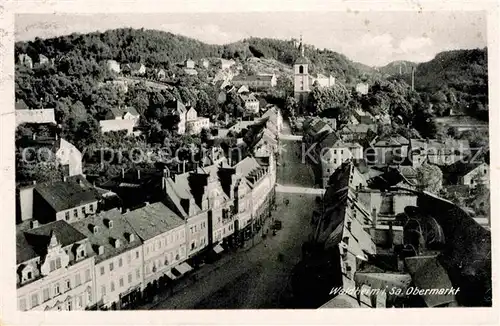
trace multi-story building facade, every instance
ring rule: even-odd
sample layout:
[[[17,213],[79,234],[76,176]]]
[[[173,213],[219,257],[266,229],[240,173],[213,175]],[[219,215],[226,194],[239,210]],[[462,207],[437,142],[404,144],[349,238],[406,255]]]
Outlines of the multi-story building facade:
[[[186,271],[191,268],[182,262],[187,259],[186,236],[186,222],[174,212],[162,203],[159,202],[150,204],[138,209],[125,213],[124,217],[138,235],[143,244],[142,246],[143,264],[143,289],[157,286],[158,282],[164,282],[167,277],[171,279],[175,278]]]
[[[95,266],[94,270],[96,301],[97,308],[102,309],[110,308],[115,309],[125,307],[138,299],[143,288],[143,268],[144,264],[141,239],[118,208],[116,208],[85,219],[72,225],[88,238],[95,256]]]
[[[58,220],[63,220],[70,223],[83,219],[96,213],[98,208],[98,196],[93,188],[91,188],[85,183],[70,179],[70,180],[46,183],[37,184],[34,189],[33,198],[33,217],[41,223],[45,223]]]
[[[23,228],[23,225],[18,226],[16,241],[17,251],[17,291],[18,309],[22,311],[33,310],[83,310],[95,304],[95,281],[93,276],[94,264],[94,255],[87,237],[69,224],[60,220],[40,226],[35,222],[30,224],[31,229]]]

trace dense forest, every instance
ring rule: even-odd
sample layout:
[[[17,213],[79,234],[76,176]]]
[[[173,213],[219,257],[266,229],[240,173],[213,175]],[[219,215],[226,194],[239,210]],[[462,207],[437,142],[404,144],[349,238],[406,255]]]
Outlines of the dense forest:
[[[228,116],[234,119],[243,114],[243,103],[239,97],[228,93],[221,101],[219,84],[210,83],[217,70],[213,64],[207,69],[200,67],[198,76],[187,76],[177,63],[189,58],[196,60],[207,57],[214,64],[216,58],[234,59],[245,70],[251,71],[252,58],[275,60],[280,63],[283,74],[279,77],[276,89],[260,94],[260,101],[278,104],[289,114],[295,114],[296,104],[291,96],[293,88],[290,72],[282,69],[283,65],[291,66],[300,54],[297,40],[283,40],[260,38],[251,38],[225,45],[211,45],[189,38],[161,31],[125,28],[106,31],[102,33],[76,34],[15,44],[16,61],[19,54],[28,54],[35,64],[32,69],[16,64],[15,89],[16,99],[31,108],[55,107],[56,119],[61,125],[64,137],[81,149],[100,145],[121,146],[120,137],[100,135],[98,122],[113,106],[133,106],[141,115],[140,127],[145,131],[139,145],[148,147],[167,146],[174,150],[178,147],[199,142],[199,139],[176,137],[174,123],[165,110],[165,102],[175,99],[194,105],[200,115],[221,121]],[[376,114],[390,114],[393,118],[392,128],[380,127],[381,134],[401,132],[408,136],[437,137],[440,132],[431,118],[445,114],[452,108],[487,120],[487,50],[463,50],[440,53],[432,61],[416,65],[416,90],[412,92],[408,74],[399,75],[398,62],[386,66],[385,73],[395,70],[397,75],[384,79],[381,72],[351,61],[343,55],[330,50],[322,50],[306,45],[305,54],[311,61],[311,72],[335,75],[338,84],[329,89],[313,88],[307,113],[335,116],[342,122],[357,108]],[[107,59],[114,59],[121,63],[144,63],[147,67],[147,76],[153,76],[154,68],[163,68],[168,76],[167,86],[161,89],[149,87],[144,81],[130,86],[125,94],[111,82],[117,78],[106,67]],[[361,80],[370,83],[369,93],[361,96],[352,87]],[[54,61],[48,64],[38,64],[40,54]]]
[[[434,59],[428,62],[422,63],[415,66],[415,89],[422,94],[426,103],[432,104],[432,110],[436,116],[440,116],[448,114],[451,108],[458,113],[467,114],[485,121],[488,121],[488,77],[487,48],[483,49],[463,50],[446,51],[438,53]],[[401,76],[395,76],[395,78],[403,79],[409,84],[411,81],[411,70]]]

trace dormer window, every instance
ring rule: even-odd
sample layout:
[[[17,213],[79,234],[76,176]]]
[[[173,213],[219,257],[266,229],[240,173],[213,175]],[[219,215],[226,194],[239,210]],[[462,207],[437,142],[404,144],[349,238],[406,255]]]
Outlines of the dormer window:
[[[89,225],[89,228],[93,234],[98,234],[99,232],[99,227],[96,225],[91,225],[93,224]]]
[[[119,239],[115,239],[114,242],[114,246],[115,248],[119,248],[121,245],[121,241]]]
[[[110,230],[113,226],[113,221],[108,219],[104,219],[104,223]]]
[[[86,251],[84,246],[82,244],[77,250],[77,259],[80,259],[85,258],[86,255]]]
[[[31,266],[26,266],[22,271],[22,281],[23,283],[29,281],[33,279],[34,275],[33,276],[33,271]]]
[[[103,246],[99,246],[98,249],[98,253],[99,255],[103,255],[104,253],[104,247]]]
[[[135,239],[135,235],[131,233],[125,233],[125,237],[128,241],[130,243],[134,241]]]

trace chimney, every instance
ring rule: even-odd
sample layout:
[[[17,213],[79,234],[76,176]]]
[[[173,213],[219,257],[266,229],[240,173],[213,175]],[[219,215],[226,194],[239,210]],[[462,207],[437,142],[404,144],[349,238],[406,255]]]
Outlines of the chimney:
[[[183,173],[187,172],[186,171],[186,160],[183,160]]]
[[[57,132],[56,131],[55,138],[56,142],[59,138],[59,136]]]
[[[67,182],[67,176],[63,176],[63,182]]]
[[[121,170],[121,176],[123,180],[125,176],[125,172],[123,167]]]
[[[35,140],[36,140],[36,133],[33,133],[32,135],[32,139]]]
[[[140,180],[141,178],[140,174],[140,170],[138,168],[137,171],[137,179]]]
[[[39,222],[36,220],[32,220],[30,224],[31,224],[31,228],[33,229],[38,227],[39,226]]]

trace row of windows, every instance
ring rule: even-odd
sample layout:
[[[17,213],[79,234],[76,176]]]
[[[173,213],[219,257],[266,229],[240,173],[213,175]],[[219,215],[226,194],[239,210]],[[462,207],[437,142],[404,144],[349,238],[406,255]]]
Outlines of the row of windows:
[[[127,264],[130,264],[132,260],[132,254],[133,253],[129,252],[127,254]],[[123,265],[123,258],[121,257],[119,257],[117,264],[118,268],[121,268]],[[114,262],[110,262],[109,265],[109,270],[110,272],[114,270],[115,266]],[[139,250],[136,250],[134,255],[136,260],[140,258],[140,255]],[[104,275],[105,273],[105,268],[106,267],[102,266],[100,268],[100,275]]]
[[[36,307],[40,304],[60,295],[69,291],[74,288],[79,287],[82,283],[81,276],[80,272],[76,272],[74,278],[74,282],[70,277],[63,281],[62,287],[59,282],[55,283],[52,287],[46,287],[42,289],[42,297],[39,296],[39,292],[35,292],[30,295],[30,302],[32,308]],[[90,269],[85,270],[85,282],[89,282],[91,280],[91,276]],[[24,299],[24,309],[20,308],[22,310],[26,310],[26,303]],[[22,300],[20,302],[21,308],[23,305]]]
[[[140,268],[137,268],[135,272],[136,276],[136,281],[140,281],[141,277],[141,275]],[[118,282],[118,284],[119,288],[123,288],[125,286],[124,277],[121,277]],[[112,281],[110,283],[109,290],[110,288],[110,293],[114,292],[116,290],[115,283],[116,282]],[[133,279],[133,274],[128,272],[127,279],[129,285],[132,283]],[[107,291],[107,289],[106,285],[102,285],[101,288],[101,292],[102,296],[106,295]]]
[[[163,247],[167,247],[169,244],[176,243],[185,239],[185,232],[184,230],[180,230],[172,234],[171,232],[168,236],[167,236],[161,239],[158,239],[153,243],[146,246],[146,254],[159,250]]]
[[[190,227],[190,233],[193,234],[199,231],[206,229],[206,222],[202,222],[198,225],[194,225]]]
[[[153,262],[146,264],[146,272],[145,270],[146,275],[157,272],[158,268],[160,268],[160,266],[166,266],[178,261],[184,258],[186,253],[185,251],[185,247],[181,247],[179,250],[170,252],[164,256],[163,260],[159,259],[157,259]]]
[[[89,213],[94,213],[96,207],[94,207],[94,204],[90,204],[89,207]],[[74,218],[78,218],[78,209],[74,208],[72,212]],[[70,213],[71,212],[67,211],[65,213],[65,220],[68,221],[70,220]],[[81,212],[84,216],[87,213],[86,206],[82,206],[84,207],[81,207]]]
[[[190,250],[192,251],[196,249],[197,247],[198,249],[198,244],[196,240],[197,239],[191,241],[191,243]],[[201,246],[205,246],[203,245],[207,244],[206,239],[205,237],[201,237],[200,240],[200,241],[199,245]]]

